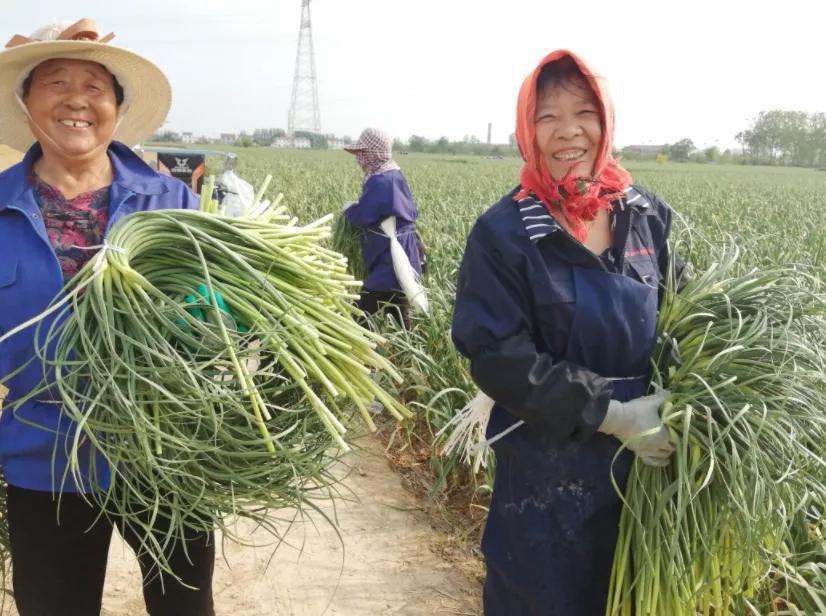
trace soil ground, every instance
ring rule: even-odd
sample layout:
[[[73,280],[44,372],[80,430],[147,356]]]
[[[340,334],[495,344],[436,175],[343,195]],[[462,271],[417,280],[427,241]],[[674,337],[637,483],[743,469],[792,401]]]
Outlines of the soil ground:
[[[217,556],[214,587],[217,616],[426,616],[437,615],[476,616],[481,613],[480,565],[475,557],[454,548],[446,549],[450,539],[432,527],[430,518],[423,510],[422,501],[402,485],[402,477],[390,467],[379,439],[371,435],[359,439],[362,449],[344,458],[335,471],[347,476],[343,479],[344,498],[322,504],[322,510],[338,519],[338,531],[316,513],[293,525],[284,542],[273,554],[270,535],[260,531],[246,535],[259,546],[250,548],[227,542],[223,556]],[[138,567],[132,552],[116,535],[110,551],[102,616],[145,616]],[[6,607],[1,616],[18,616],[15,608]],[[242,534],[251,532],[249,524],[238,524]]]

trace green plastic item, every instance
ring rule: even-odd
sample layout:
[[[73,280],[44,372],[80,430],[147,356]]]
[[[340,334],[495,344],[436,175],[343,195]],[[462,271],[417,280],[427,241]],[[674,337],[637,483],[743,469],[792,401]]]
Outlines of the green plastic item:
[[[208,321],[205,305],[212,306],[214,297],[214,305],[217,305],[219,311],[231,317],[234,324],[237,330],[242,333],[249,331],[249,327],[240,322],[236,313],[229,308],[220,292],[216,290],[212,295],[206,284],[200,284],[196,291],[196,295],[188,295],[184,298],[187,305],[186,310],[195,318],[203,322]],[[186,324],[182,321],[177,322],[181,327],[185,328]]]

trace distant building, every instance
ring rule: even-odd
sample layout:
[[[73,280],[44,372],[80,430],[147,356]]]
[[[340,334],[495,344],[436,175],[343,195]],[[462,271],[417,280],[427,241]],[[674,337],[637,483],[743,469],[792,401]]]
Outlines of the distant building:
[[[327,141],[328,149],[340,150],[349,145],[343,139],[328,138]]]
[[[220,144],[234,144],[237,140],[237,135],[234,133],[221,133],[220,138]]]
[[[185,144],[190,144],[194,143],[194,139],[193,134],[192,132],[183,132],[182,135],[182,142]]]

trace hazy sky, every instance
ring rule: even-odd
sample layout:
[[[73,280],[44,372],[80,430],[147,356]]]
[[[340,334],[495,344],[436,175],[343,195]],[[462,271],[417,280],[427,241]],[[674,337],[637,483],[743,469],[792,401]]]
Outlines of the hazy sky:
[[[722,148],[735,145],[734,135],[763,109],[826,111],[826,34],[825,0],[788,0],[763,4],[750,0],[617,1],[533,0],[311,0],[322,131],[355,137],[365,125],[379,126],[403,140],[415,133],[429,138],[475,136],[485,140],[488,121],[493,123],[493,141],[504,142],[513,130],[515,101],[520,82],[544,54],[561,46],[582,54],[607,76],[617,109],[616,144],[663,143],[690,136],[699,147],[716,143]],[[79,0],[1,0],[3,43],[15,33],[28,34],[48,20],[93,17],[103,32],[115,31],[115,42],[149,57],[167,71],[175,96],[166,127],[208,135],[270,127],[286,128],[299,30],[301,0]]]

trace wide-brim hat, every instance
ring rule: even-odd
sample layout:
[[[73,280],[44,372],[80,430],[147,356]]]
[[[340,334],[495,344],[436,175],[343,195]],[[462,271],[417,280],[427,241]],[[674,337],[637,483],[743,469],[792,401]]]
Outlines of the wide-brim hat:
[[[149,137],[163,124],[171,105],[171,88],[167,77],[154,63],[134,52],[108,44],[113,34],[99,39],[95,22],[85,19],[73,24],[52,24],[40,29],[31,37],[14,36],[0,54],[0,142],[20,151],[26,151],[36,139],[29,129],[26,114],[18,100],[22,95],[22,85],[33,69],[44,61],[59,58],[90,61],[103,65],[117,80],[124,92],[124,98],[118,109],[119,121],[113,138],[130,146],[141,143]]]
[[[355,144],[349,145],[343,148],[346,152],[355,153],[362,151],[366,151],[384,154],[390,154],[392,150],[392,141],[389,135],[383,131],[375,128],[365,128],[362,132],[358,140]]]

